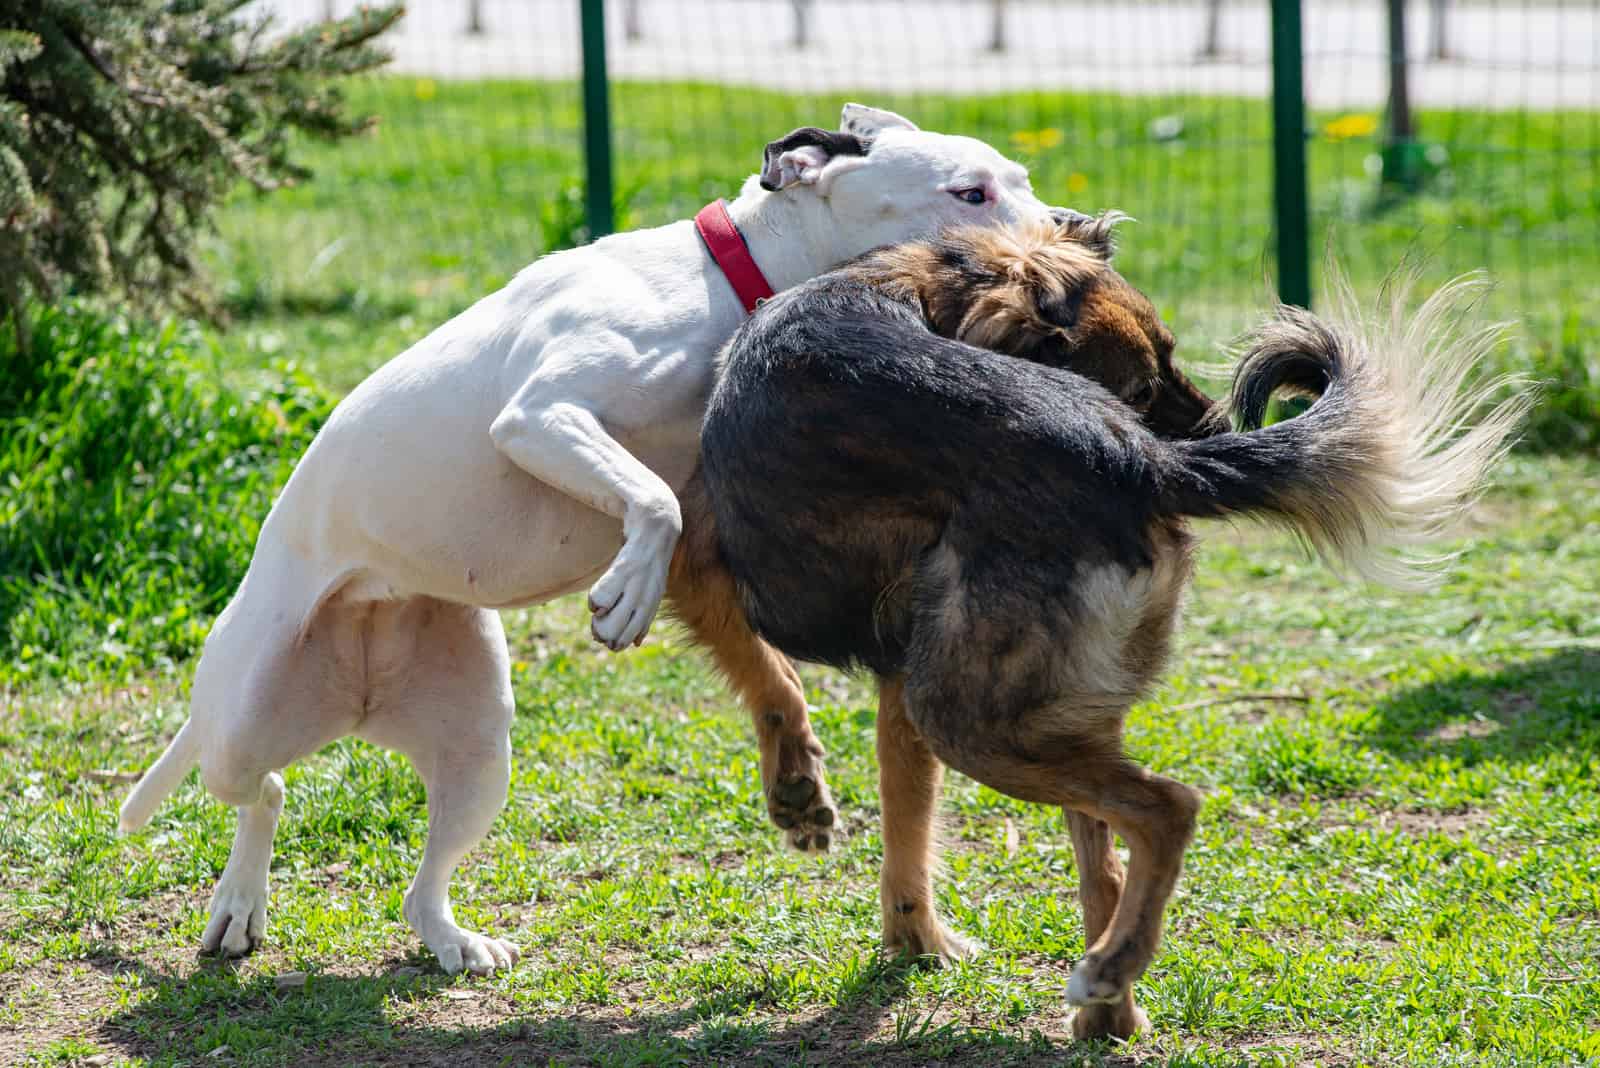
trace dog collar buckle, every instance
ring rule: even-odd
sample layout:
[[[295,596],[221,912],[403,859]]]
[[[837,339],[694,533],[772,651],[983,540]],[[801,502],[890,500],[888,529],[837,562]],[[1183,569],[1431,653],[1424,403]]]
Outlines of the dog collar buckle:
[[[724,200],[718,199],[702,208],[694,218],[694,225],[712,258],[732,286],[747,314],[751,314],[775,292],[754,260],[742,235],[731,219]]]

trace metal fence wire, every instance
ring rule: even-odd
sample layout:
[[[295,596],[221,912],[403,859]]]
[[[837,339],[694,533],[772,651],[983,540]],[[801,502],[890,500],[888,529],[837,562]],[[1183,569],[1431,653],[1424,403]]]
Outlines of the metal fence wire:
[[[1600,272],[1600,0],[1362,2],[979,0],[409,0],[388,73],[356,89],[357,102],[381,113],[384,125],[355,168],[340,166],[332,185],[309,183],[294,234],[271,233],[246,204],[229,213],[223,231],[230,254],[279,274],[281,286],[360,292],[405,278],[398,300],[448,275],[461,305],[549,248],[584,240],[598,224],[629,228],[687,217],[712,197],[732,195],[758,164],[764,143],[799,125],[832,125],[847,99],[895,109],[927,128],[981,137],[1029,166],[1042,198],[1088,211],[1117,207],[1131,215],[1118,265],[1161,306],[1189,353],[1204,355],[1256,316],[1279,278],[1274,163],[1274,112],[1273,8],[1300,21],[1303,138],[1282,128],[1279,148],[1304,144],[1306,207],[1293,218],[1308,236],[1312,302],[1326,289],[1322,253],[1328,241],[1363,290],[1407,260],[1433,280],[1483,266],[1499,281],[1491,310],[1522,320],[1525,351],[1595,350]],[[586,179],[585,110],[608,96],[610,192]],[[285,26],[346,11],[352,0],[264,0]],[[606,82],[584,93],[584,7],[590,7],[590,70],[603,50]],[[349,228],[349,213],[319,210],[339,197],[357,200],[368,226]],[[393,262],[406,249],[424,249],[413,264]],[[588,190],[605,199],[598,216],[584,198]]]

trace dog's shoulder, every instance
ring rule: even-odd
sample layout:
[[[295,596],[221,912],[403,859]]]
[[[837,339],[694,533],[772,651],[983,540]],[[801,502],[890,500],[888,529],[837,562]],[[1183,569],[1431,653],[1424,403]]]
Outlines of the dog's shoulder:
[[[846,271],[834,271],[792,288],[767,302],[732,338],[720,359],[719,378],[743,380],[749,386],[761,381],[776,389],[796,377],[829,377],[861,370],[864,363],[882,360],[927,330],[915,304]]]

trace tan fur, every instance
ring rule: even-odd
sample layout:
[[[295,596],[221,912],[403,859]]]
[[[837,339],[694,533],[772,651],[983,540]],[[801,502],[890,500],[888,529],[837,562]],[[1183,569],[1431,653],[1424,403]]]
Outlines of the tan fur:
[[[669,611],[712,656],[714,663],[748,709],[758,740],[763,790],[771,819],[785,831],[789,844],[800,850],[827,851],[835,832],[836,812],[824,777],[823,748],[812,731],[800,678],[786,658],[752,633],[739,601],[733,578],[718,560],[714,525],[702,481],[696,476],[682,493],[680,503],[685,524],[669,568],[666,602]]]
[[[1109,926],[1120,899],[1125,877],[1123,865],[1115,850],[1111,828],[1104,822],[1067,808],[1065,812],[1078,869],[1080,902],[1083,909],[1086,947],[1095,943]],[[1106,1034],[1127,1035],[1148,1027],[1148,1017],[1135,1005],[1131,985],[1119,1002],[1089,1006],[1079,1011],[1073,1019],[1074,1035],[1080,1039]]]
[[[950,961],[966,959],[975,951],[973,944],[950,931],[937,917],[931,880],[938,864],[935,836],[935,819],[944,769],[906,717],[903,679],[880,680],[877,738],[884,852],[880,891],[884,944],[893,950]]]
[[[866,258],[851,271],[897,298],[916,300],[938,332],[981,347],[1018,354],[1061,332],[1040,313],[1040,298],[1060,300],[1069,289],[1079,288],[1108,269],[1106,261],[1083,245],[1063,240],[1059,227],[1049,223],[1037,226],[999,230],[979,227],[946,234],[943,245],[960,249],[999,276],[1002,284],[974,293],[957,267],[943,261],[930,243],[907,244],[884,250]]]
[[[1107,261],[1082,245],[1064,242],[1052,226],[963,232],[960,236],[977,259],[1002,271],[1012,284],[983,294],[967,307],[954,336],[968,343],[1005,352],[1022,351],[1060,331],[1040,313],[1041,301],[1060,301],[1068,291],[1084,287],[1091,279],[1107,271]],[[941,291],[943,299],[959,299],[959,292]]]

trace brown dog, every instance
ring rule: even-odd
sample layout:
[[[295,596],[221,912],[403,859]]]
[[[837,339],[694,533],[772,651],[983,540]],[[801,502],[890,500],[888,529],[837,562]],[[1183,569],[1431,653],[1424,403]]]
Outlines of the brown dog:
[[[1487,342],[1440,329],[1453,289],[1392,335],[1359,333],[1287,308],[1261,328],[1236,372],[1232,414],[1247,430],[1231,433],[1170,365],[1171,336],[1081,234],[1056,232],[966,233],[878,252],[777,298],[731,342],[703,431],[702,477],[717,529],[710,541],[731,573],[751,631],[797,658],[872,669],[882,680],[880,748],[885,830],[885,927],[890,942],[953,956],[966,951],[930,911],[931,819],[942,762],[1012,796],[1069,810],[1090,948],[1067,984],[1078,1034],[1127,1034],[1144,1024],[1130,989],[1152,958],[1199,804],[1194,790],[1131,764],[1121,752],[1121,719],[1163,667],[1190,568],[1187,517],[1257,514],[1289,525],[1326,555],[1376,578],[1416,578],[1415,562],[1377,550],[1430,540],[1470,501],[1526,404],[1515,394],[1473,427],[1470,419],[1494,385],[1462,386]],[[1261,430],[1266,400],[1281,385],[1318,397],[1305,415]],[[1108,389],[1063,367],[1137,371]],[[1130,847],[1126,878],[1110,846],[1113,829]],[[981,340],[1021,359],[951,339]]]
[[[1110,267],[1111,231],[1119,215],[1069,223],[1043,241],[952,245],[926,240],[873,254],[847,269],[898,291],[917,294],[930,327],[942,334],[1040,362],[1062,364],[1097,380],[1144,414],[1147,425],[1166,436],[1187,436],[1207,430],[1213,405],[1172,363],[1173,338],[1148,300]],[[830,843],[836,814],[825,783],[822,748],[809,724],[803,692],[791,664],[752,632],[721,554],[703,478],[697,474],[679,496],[685,527],[669,572],[668,607],[708,651],[750,711],[760,747],[763,785],[770,815],[797,849],[826,850]],[[889,677],[881,688],[877,727],[884,847],[882,886],[884,942],[890,948],[947,959],[966,958],[974,947],[939,921],[933,907],[932,874],[937,865],[933,825],[943,768],[905,718],[903,680]],[[1073,836],[1095,844],[1093,878],[1083,882],[1087,935],[1092,943],[1115,907],[1121,871],[1104,824],[1077,829]],[[1110,1026],[1106,1030],[1127,1034],[1130,1027]]]

